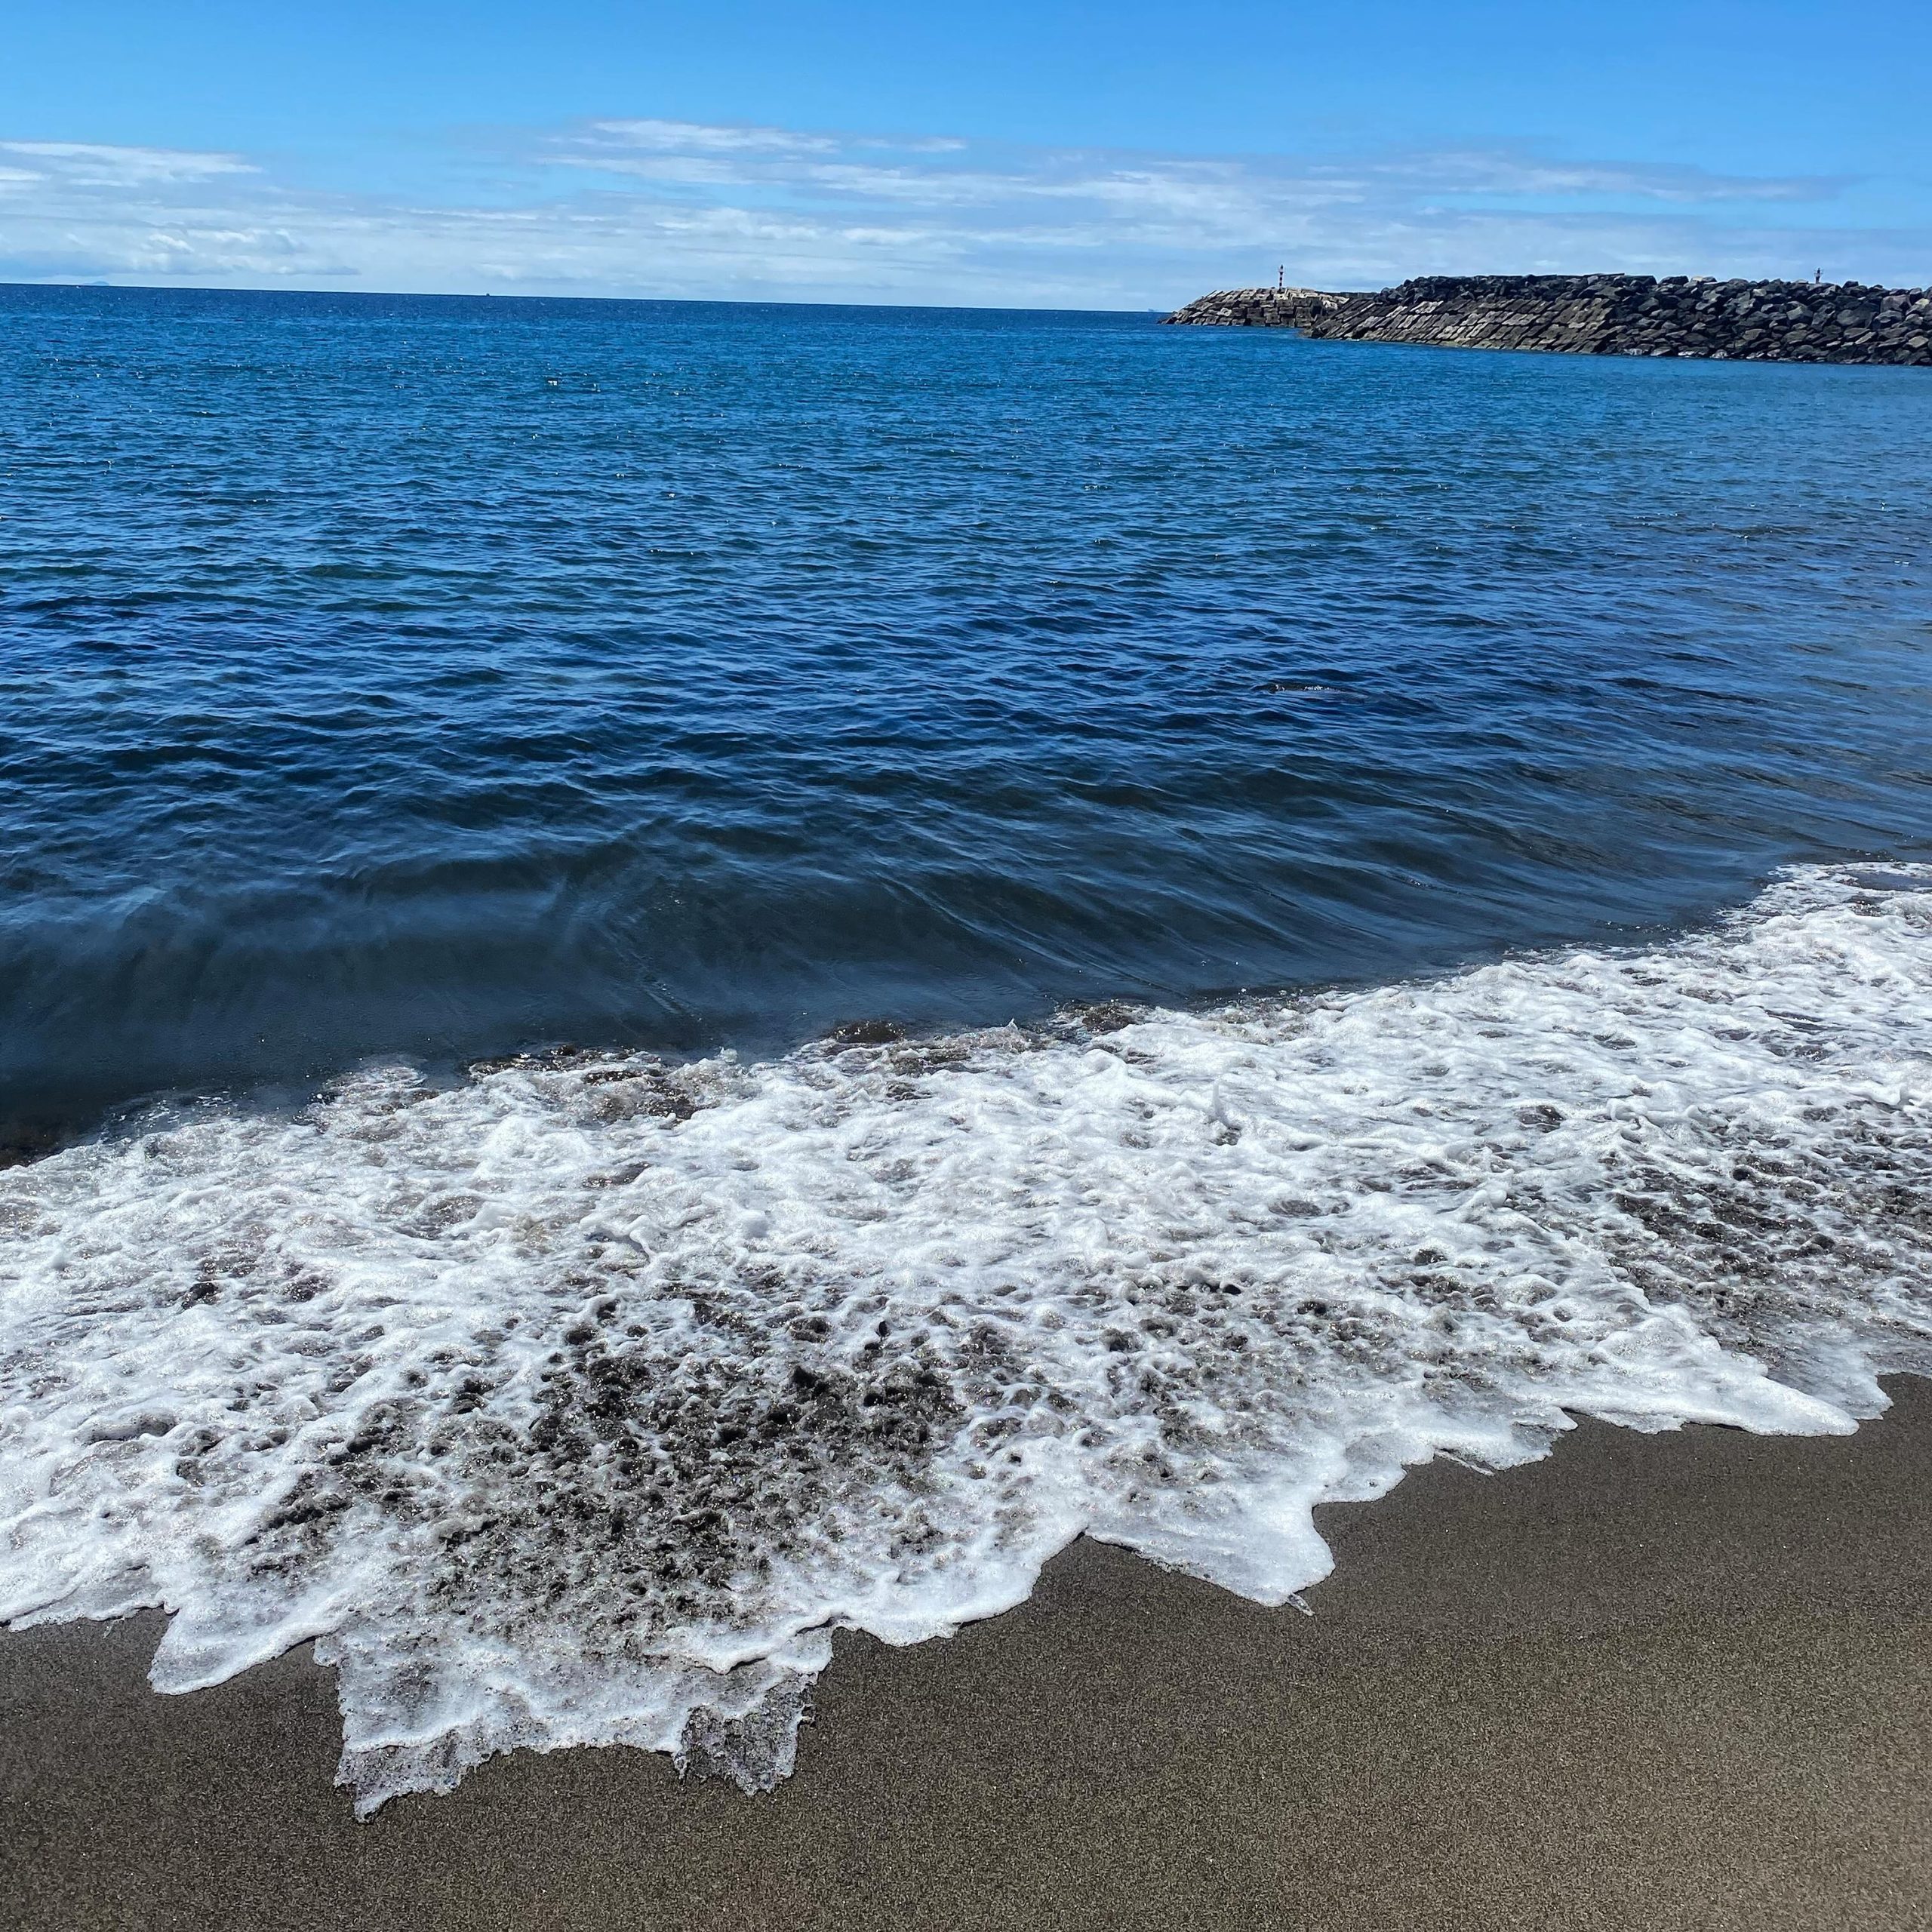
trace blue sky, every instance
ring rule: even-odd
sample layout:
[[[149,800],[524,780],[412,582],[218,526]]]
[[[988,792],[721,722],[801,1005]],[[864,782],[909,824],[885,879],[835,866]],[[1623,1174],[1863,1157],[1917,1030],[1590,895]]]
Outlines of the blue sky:
[[[1254,0],[818,5],[415,0],[333,5],[69,0],[17,11],[0,69],[0,279],[1165,307],[1209,287],[1267,279],[1365,287],[1413,272],[1624,269],[1932,282],[1932,6],[1753,4],[1260,5]]]

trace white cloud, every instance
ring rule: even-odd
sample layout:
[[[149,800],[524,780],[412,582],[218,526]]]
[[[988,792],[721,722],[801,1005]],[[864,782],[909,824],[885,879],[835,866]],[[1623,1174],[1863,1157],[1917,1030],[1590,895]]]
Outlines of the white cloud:
[[[1380,172],[1389,177],[1426,180],[1441,192],[1547,198],[1580,197],[1688,203],[1735,202],[1814,202],[1835,198],[1848,184],[1841,178],[1820,177],[1738,177],[1679,165],[1559,162],[1504,149],[1443,152],[1380,163]]]
[[[1624,269],[1654,272],[1804,273],[1816,264],[1878,280],[1921,276],[1932,235],[1871,230],[1817,219],[1843,186],[1831,180],[1730,176],[1657,164],[1574,160],[1528,149],[1461,147],[1356,157],[1198,157],[1026,148],[937,137],[860,136],[660,119],[608,120],[554,131],[497,158],[488,192],[355,196],[296,190],[241,156],[75,143],[0,142],[1,279],[98,278],[269,285],[1146,307],[1170,305],[1210,287],[1272,278],[1278,263],[1302,285],[1369,287],[1417,272]]]
[[[80,143],[0,141],[0,151],[42,162],[42,172],[85,186],[123,187],[200,180],[225,175],[258,173],[255,165],[238,156],[226,154]]]
[[[835,152],[838,143],[829,137],[798,134],[774,128],[732,125],[713,125],[672,120],[646,118],[595,122],[591,124],[591,132],[611,142],[642,149],[703,153],[796,154]]]

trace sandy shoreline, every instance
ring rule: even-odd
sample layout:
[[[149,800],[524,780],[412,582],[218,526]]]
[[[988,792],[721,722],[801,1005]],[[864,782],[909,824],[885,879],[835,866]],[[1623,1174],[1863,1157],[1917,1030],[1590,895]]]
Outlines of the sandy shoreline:
[[[1932,1916],[1932,1383],[1899,1380],[1892,1414],[1847,1439],[1763,1439],[1718,1429],[1647,1438],[1587,1423],[1543,1463],[1487,1479],[1447,1464],[1416,1472],[1383,1503],[1324,1512],[1337,1574],[1309,1595],[1315,1616],[1264,1610],[1096,1545],[1066,1552],[1021,1610],[944,1642],[899,1652],[851,1641],[823,1680],[795,1777],[768,1799],[676,1780],[663,1759],[620,1749],[496,1760],[446,1799],[405,1798],[359,1828],[331,1780],[339,1738],[331,1679],[302,1653],[192,1697],[157,1697],[143,1678],[158,1618],[0,1637],[0,1921],[32,1932],[100,1927],[1923,1927]]]

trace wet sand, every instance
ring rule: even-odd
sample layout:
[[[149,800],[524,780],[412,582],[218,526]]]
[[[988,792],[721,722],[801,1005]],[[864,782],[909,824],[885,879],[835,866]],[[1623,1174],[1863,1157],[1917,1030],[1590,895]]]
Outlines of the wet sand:
[[[520,1755],[485,1765],[448,1799],[404,1799],[359,1827],[331,1781],[339,1737],[330,1678],[300,1652],[210,1692],[163,1699],[143,1682],[158,1619],[0,1636],[0,1924],[26,1931],[429,1928],[821,1928],[1306,1927],[1906,1928],[1932,1925],[1932,1383],[1895,1381],[1892,1414],[1848,1438],[1769,1441],[1718,1429],[1646,1438],[1586,1423],[1544,1463],[1488,1478],[1445,1463],[1416,1472],[1383,1503],[1323,1512],[1338,1570],[1297,1611],[1265,1611],[1103,1546],[1077,1544],[1016,1613],[905,1652],[851,1641],[823,1681],[795,1779],[764,1799],[675,1777],[663,1759],[628,1750]]]

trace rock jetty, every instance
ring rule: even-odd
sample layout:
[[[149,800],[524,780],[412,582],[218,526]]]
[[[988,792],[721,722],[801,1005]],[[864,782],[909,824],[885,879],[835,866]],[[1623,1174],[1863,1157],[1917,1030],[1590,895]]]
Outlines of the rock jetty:
[[[1863,285],[1604,275],[1418,278],[1373,294],[1266,288],[1217,292],[1195,300],[1164,319],[1176,325],[1296,328],[1310,337],[1604,355],[1932,366],[1932,291]]]

